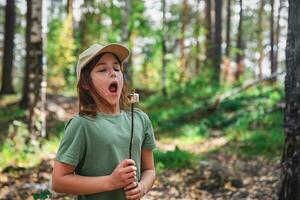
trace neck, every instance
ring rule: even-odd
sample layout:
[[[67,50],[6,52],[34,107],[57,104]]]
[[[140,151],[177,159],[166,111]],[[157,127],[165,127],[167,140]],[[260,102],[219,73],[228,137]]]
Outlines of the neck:
[[[99,107],[98,110],[100,113],[109,114],[118,114],[120,113],[120,109],[119,105],[115,105],[117,106],[106,107],[102,108],[104,107]]]

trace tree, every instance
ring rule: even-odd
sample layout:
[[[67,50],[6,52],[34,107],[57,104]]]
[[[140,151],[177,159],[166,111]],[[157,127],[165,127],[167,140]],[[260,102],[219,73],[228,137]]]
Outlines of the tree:
[[[205,3],[206,3],[205,12],[205,22],[206,20],[205,27],[206,29],[205,34],[206,38],[205,43],[206,49],[205,47],[206,60],[206,64],[210,63],[208,61],[213,59],[213,51],[212,53],[213,46],[212,42],[213,38],[212,29],[211,10],[212,9],[211,0],[206,0]]]
[[[230,58],[230,52],[231,42],[230,38],[231,24],[231,0],[227,0],[227,15],[226,24],[227,22],[226,31],[226,49],[225,54],[227,58]]]
[[[279,47],[280,31],[281,27],[280,26],[281,15],[281,11],[283,7],[283,0],[279,0],[278,14],[277,19],[276,29],[275,38],[275,42],[274,46],[275,44],[274,60],[274,68],[277,69],[278,67],[278,57]]]
[[[121,41],[124,43],[128,44],[128,46],[131,50],[131,33],[132,33],[129,25],[130,20],[130,16],[132,9],[132,1],[130,0],[123,0],[124,2],[124,7],[122,16],[121,33]],[[132,61],[132,57],[131,55],[128,59],[127,63],[125,63],[125,68],[124,75],[126,80],[132,87],[133,85],[133,68],[131,65]]]
[[[274,30],[275,32],[274,25],[274,0],[270,0],[271,11],[270,20],[270,49],[271,47],[270,52],[270,56],[271,70],[271,74],[273,74],[277,72],[277,66],[275,66],[275,61],[274,44]],[[276,76],[275,78],[271,81],[276,81]]]
[[[181,25],[181,30],[179,43],[180,47],[180,64],[181,69],[180,78],[180,82],[184,79],[187,68],[187,62],[185,45],[186,29],[188,18],[188,5],[187,0],[183,0],[182,3],[182,8]]]
[[[92,44],[94,43],[96,38],[95,37],[92,33],[93,33],[93,29],[92,28],[95,22],[96,24],[97,22],[97,17],[95,13],[93,8],[97,7],[94,1],[95,0],[85,0],[83,1],[82,10],[82,16],[79,24],[78,37],[80,44],[79,49],[79,53],[81,53],[82,52]],[[100,12],[99,16],[101,14]],[[100,35],[96,36],[99,37],[99,36]]]
[[[262,79],[262,65],[264,57],[264,53],[263,36],[263,29],[264,25],[263,23],[264,7],[265,3],[264,0],[261,0],[260,6],[258,23],[259,23],[258,40],[259,56],[258,64],[259,68],[259,78]]]
[[[223,78],[224,84],[227,81],[229,73],[230,73],[230,66],[231,68],[230,58],[231,40],[230,36],[231,26],[231,0],[227,0],[227,11],[226,28],[226,48],[224,62]]]
[[[26,20],[27,24],[26,31],[26,59],[25,74],[23,86],[23,93],[20,105],[25,108],[29,109],[28,121],[29,127],[29,131],[32,133],[38,129],[37,125],[39,121],[38,116],[40,112],[40,107],[41,103],[40,101],[41,85],[43,78],[43,64],[42,60],[43,56],[43,51],[42,28],[42,1],[38,0],[27,0],[27,9]]]
[[[300,0],[289,0],[288,32],[287,36],[286,57],[286,66],[285,89],[286,98],[285,96],[284,122],[285,140],[281,164],[282,168],[278,196],[280,200],[300,200],[300,126],[300,83],[300,42],[299,44],[300,38]]]
[[[200,57],[200,43],[199,41],[201,21],[201,17],[199,8],[200,0],[197,0],[197,4],[196,9],[197,7],[196,17],[196,21],[195,32],[196,48],[195,46],[196,50],[195,67],[195,75],[197,76],[199,74],[200,70],[200,60],[201,62]]]
[[[2,77],[1,94],[10,94],[14,93],[14,91],[12,81],[13,58],[14,41],[15,25],[15,1],[13,0],[7,0],[7,3],[5,9],[5,30],[4,43],[3,64]]]
[[[242,0],[239,1],[240,5],[239,22],[238,28],[237,43],[237,48],[238,50],[236,59],[237,69],[235,75],[236,80],[239,80],[240,76],[244,71],[244,66],[243,62],[244,54],[244,47],[242,38],[243,34],[243,30],[242,26],[243,22],[243,5]]]
[[[67,4],[66,8],[67,12],[68,15],[72,13],[73,11],[73,0],[67,0]]]
[[[222,35],[222,0],[215,0],[215,35],[214,40],[215,44],[214,49],[214,72],[213,79],[217,86],[219,83],[219,79],[221,64],[221,55]]]
[[[163,15],[162,22],[162,92],[165,97],[167,95],[166,82],[166,67],[167,63],[166,58],[166,32],[165,34],[166,28],[165,29],[166,23],[166,0],[162,0],[162,11]]]
[[[48,72],[48,87],[49,91],[56,91],[67,87],[74,84],[75,81],[72,82],[72,78],[75,74],[75,64],[76,58],[74,54],[75,48],[75,44],[73,24],[73,13],[72,6],[73,0],[68,0],[67,7],[67,15],[65,19],[55,19],[50,23],[58,22],[60,25],[60,27],[57,27],[57,35],[53,36],[54,29],[53,27],[52,32],[48,33],[48,37],[49,41],[48,50],[47,54],[49,59],[49,68],[52,68]]]

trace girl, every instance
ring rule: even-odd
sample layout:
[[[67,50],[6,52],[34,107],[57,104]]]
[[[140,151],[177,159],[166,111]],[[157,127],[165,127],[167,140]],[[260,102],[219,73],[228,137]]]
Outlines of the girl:
[[[54,165],[52,177],[52,187],[54,191],[72,194],[76,194],[79,200],[105,200],[138,199],[142,197],[149,191],[153,184],[156,176],[152,150],[156,145],[151,122],[147,114],[139,109],[134,109],[134,137],[132,149],[132,159],[127,159],[129,154],[129,147],[131,132],[131,112],[127,107],[128,103],[126,86],[123,75],[123,62],[129,57],[130,53],[127,48],[119,44],[111,44],[104,46],[95,44],[80,54],[77,66],[77,88],[79,99],[79,114],[74,116],[66,125],[64,134],[59,147]]]

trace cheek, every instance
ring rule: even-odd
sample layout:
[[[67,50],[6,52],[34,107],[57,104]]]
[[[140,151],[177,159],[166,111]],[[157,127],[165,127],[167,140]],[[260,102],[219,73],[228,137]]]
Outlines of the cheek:
[[[124,81],[123,74],[120,74],[118,77],[120,85],[120,86],[124,87],[123,86]]]
[[[92,82],[97,91],[102,93],[105,92],[105,88],[103,83],[105,82],[100,78],[102,77],[95,77],[91,76],[92,80]]]

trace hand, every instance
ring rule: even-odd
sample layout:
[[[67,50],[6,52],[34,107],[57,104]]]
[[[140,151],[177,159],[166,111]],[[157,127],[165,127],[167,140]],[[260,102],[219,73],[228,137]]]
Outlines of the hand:
[[[134,160],[130,159],[125,159],[116,167],[110,176],[111,176],[112,186],[113,190],[123,188],[136,180],[136,172],[137,168],[136,168]]]
[[[124,188],[125,192],[126,199],[129,200],[138,200],[143,197],[146,193],[146,191],[145,184],[144,186],[141,182],[137,183],[139,182],[134,182],[132,183],[131,183]]]

